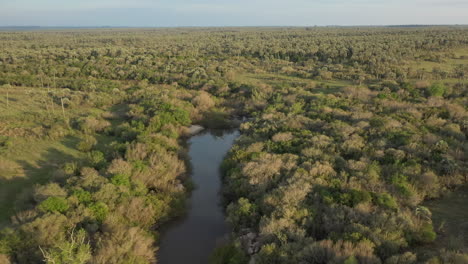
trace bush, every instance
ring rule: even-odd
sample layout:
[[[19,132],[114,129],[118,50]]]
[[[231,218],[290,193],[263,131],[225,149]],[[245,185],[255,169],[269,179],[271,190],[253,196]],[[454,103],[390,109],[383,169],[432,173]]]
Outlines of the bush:
[[[63,171],[68,175],[75,175],[78,170],[78,164],[75,162],[68,162],[63,165]]]
[[[106,161],[103,153],[99,151],[92,151],[88,153],[88,160],[92,166],[96,168],[96,169],[100,169],[101,168],[105,165]]]
[[[120,174],[131,175],[132,171],[132,165],[126,161],[122,159],[113,159],[111,163],[107,169],[107,172],[111,174]]]
[[[279,133],[275,134],[272,138],[273,142],[282,142],[289,141],[293,139],[293,137],[292,133],[288,132],[282,132],[284,133]]]
[[[101,118],[91,117],[87,117],[80,120],[78,120],[78,128],[83,132],[88,134],[96,132],[100,132],[111,125],[110,122]]]
[[[7,228],[3,228],[5,229],[0,230],[0,255],[2,254],[11,255],[16,247],[21,243],[20,237],[19,236],[17,232],[16,233],[13,229]],[[1,261],[1,256],[0,258],[0,263],[4,263],[2,262]]]
[[[385,264],[413,264],[417,262],[417,257],[414,253],[408,252],[405,253],[400,255],[396,255],[389,258],[385,261]]]
[[[255,221],[256,217],[256,208],[255,204],[250,203],[248,199],[244,198],[240,198],[236,203],[232,203],[227,207],[228,221],[234,225],[234,228],[239,228],[243,226],[247,226],[253,221]]]
[[[352,206],[355,206],[361,203],[371,202],[372,198],[368,191],[354,190],[349,191],[351,200],[350,202]]]
[[[173,124],[177,124],[185,126],[190,124],[191,121],[189,112],[181,108],[169,105],[163,105],[164,111],[158,111],[151,119],[148,127],[151,131],[155,132],[159,132],[164,125]]]
[[[62,241],[49,250],[43,251],[44,258],[46,263],[64,263],[75,264],[88,263],[92,256],[91,252],[91,248],[90,244],[86,240],[86,233],[84,230],[80,230],[76,233],[72,232],[69,239],[66,241]]]
[[[38,208],[43,211],[46,212],[54,212],[65,213],[69,208],[69,206],[68,202],[65,198],[61,197],[49,197],[41,203],[40,204]]]
[[[111,183],[117,186],[125,186],[130,187],[130,177],[128,175],[122,174],[117,174],[111,177]]]
[[[418,231],[414,233],[412,237],[413,241],[414,242],[420,244],[425,244],[433,242],[436,238],[436,233],[434,232],[432,224],[428,223],[426,223],[422,225]]]
[[[377,197],[374,198],[374,200],[377,205],[387,209],[391,209],[393,210],[398,208],[398,205],[394,198],[390,195],[385,193],[383,194],[373,194]]]
[[[89,208],[92,212],[97,221],[101,222],[104,221],[107,216],[109,211],[108,207],[105,203],[101,202],[97,202],[97,203],[92,204]]]
[[[50,197],[65,197],[67,196],[67,192],[61,187],[56,183],[49,183],[51,184],[44,185],[40,185],[34,188],[33,196],[35,201],[38,202],[44,201],[46,199]]]
[[[77,149],[81,151],[86,152],[90,151],[97,143],[97,141],[95,137],[89,135],[85,135],[77,145]]]
[[[434,96],[441,97],[445,94],[446,90],[446,86],[441,83],[433,83],[428,89],[428,93],[430,96]]]
[[[73,196],[77,197],[78,200],[82,203],[86,204],[92,201],[92,197],[91,193],[80,188],[75,190],[74,189]]]
[[[55,124],[51,126],[51,127],[47,132],[48,135],[50,139],[55,140],[65,137],[69,132],[69,130],[63,126],[58,124]]]
[[[96,250],[94,252],[94,259],[93,263],[132,263],[136,264],[151,263],[155,263],[155,256],[154,239],[139,227],[128,227],[118,223],[113,223],[107,220],[104,224],[106,227],[106,232],[103,232],[102,239],[99,240],[96,246]]]
[[[210,259],[210,264],[244,264],[248,262],[248,258],[244,252],[240,248],[233,244],[226,244],[228,245],[221,246],[216,249]]]
[[[211,108],[215,105],[215,103],[209,94],[205,92],[203,92],[197,96],[193,98],[192,102],[196,107],[202,111],[205,111]]]

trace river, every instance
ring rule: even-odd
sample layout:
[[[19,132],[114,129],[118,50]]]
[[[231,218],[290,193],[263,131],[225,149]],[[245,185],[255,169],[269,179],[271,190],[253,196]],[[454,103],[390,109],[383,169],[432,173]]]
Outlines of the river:
[[[189,155],[191,160],[192,172],[191,177],[195,187],[188,201],[189,205],[186,215],[180,219],[175,221],[162,235],[158,256],[158,263],[163,264],[207,264],[211,254],[216,246],[230,230],[225,221],[225,217],[221,204],[221,198],[220,194],[221,184],[220,166],[224,157],[232,146],[239,133],[237,130],[229,131],[214,130],[203,132],[190,138],[189,143]]]

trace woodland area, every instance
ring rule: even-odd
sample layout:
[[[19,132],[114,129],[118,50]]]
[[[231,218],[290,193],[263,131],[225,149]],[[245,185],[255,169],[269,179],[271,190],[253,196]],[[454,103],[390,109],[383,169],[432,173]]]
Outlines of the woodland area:
[[[156,255],[160,228],[184,212],[185,201],[192,187],[185,143],[190,125],[198,124],[211,129],[238,126],[234,120],[244,116],[248,121],[240,125],[240,136],[223,163],[223,198],[227,220],[232,227],[232,238],[213,253],[212,264],[336,264],[435,264],[468,263],[467,189],[468,173],[468,26],[443,27],[281,28],[213,28],[54,30],[0,33],[0,263],[64,263],[68,264],[157,263]]]

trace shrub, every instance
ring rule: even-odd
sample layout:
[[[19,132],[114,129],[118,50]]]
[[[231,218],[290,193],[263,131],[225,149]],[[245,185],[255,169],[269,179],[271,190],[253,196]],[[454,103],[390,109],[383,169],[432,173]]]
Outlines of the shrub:
[[[74,175],[78,170],[78,164],[75,162],[68,162],[63,165],[63,171],[68,175]]]
[[[205,111],[211,108],[215,105],[215,103],[209,94],[205,92],[203,92],[197,96],[193,98],[192,102],[196,107],[202,111]]]
[[[236,203],[232,203],[227,207],[228,221],[232,223],[235,228],[239,228],[243,226],[248,226],[248,224],[255,220],[256,208],[255,204],[250,203],[248,199],[244,198],[240,198]]]
[[[412,237],[413,241],[414,242],[420,244],[425,244],[433,242],[436,238],[436,234],[433,229],[433,225],[430,223],[424,223],[420,228],[418,231],[414,232]]]
[[[92,212],[97,221],[101,222],[104,221],[107,216],[109,211],[108,207],[105,203],[101,202],[97,202],[97,203],[92,204],[89,208]]]
[[[99,132],[103,131],[103,130],[111,125],[110,122],[101,118],[99,119],[95,117],[87,117],[83,119],[78,121],[78,126],[81,131],[88,134],[90,133]]]
[[[59,241],[63,241],[65,238],[65,230],[72,228],[70,221],[65,215],[58,213],[48,213],[27,222],[19,227],[19,231],[22,240],[14,250],[16,261],[16,263],[43,263],[43,256],[39,249],[39,245],[43,248],[48,248],[56,245]]]
[[[129,200],[121,205],[118,209],[119,212],[128,219],[129,222],[135,225],[139,225],[139,226],[148,228],[155,224],[155,216],[161,212],[156,212],[154,208],[151,203],[147,202],[144,197],[134,197]]]
[[[88,263],[92,256],[91,253],[91,248],[90,244],[86,240],[86,232],[83,230],[79,230],[79,231],[71,233],[70,238],[66,241],[62,241],[60,242],[49,250],[44,250],[43,252],[44,258],[46,263],[58,263],[77,264]]]
[[[355,206],[361,203],[371,202],[372,198],[368,191],[352,190],[348,193],[350,193],[351,201],[352,206]]]
[[[263,246],[258,254],[258,259],[259,260],[254,263],[265,264],[279,264],[284,263],[284,258],[286,257],[284,253],[276,244],[272,243]]]
[[[55,124],[51,126],[51,127],[47,132],[48,135],[50,139],[55,140],[65,137],[69,132],[69,130],[63,126],[58,124]]]
[[[283,132],[285,133],[278,133],[273,136],[272,139],[275,142],[284,142],[289,141],[293,139],[293,137],[292,133],[288,132]]]
[[[88,153],[88,160],[92,166],[98,169],[104,166],[104,165],[106,161],[103,153],[99,151],[92,151]]]
[[[104,224],[106,228],[106,232],[103,233],[102,238],[98,241],[94,255],[93,263],[133,263],[137,264],[148,263],[155,263],[155,256],[154,239],[145,232],[140,227],[128,227],[121,224],[106,221]]]
[[[86,152],[90,151],[97,143],[97,141],[95,137],[88,135],[84,135],[81,140],[77,145],[77,149],[81,151]]]
[[[40,204],[38,208],[43,211],[46,212],[55,212],[64,213],[69,209],[69,205],[67,200],[65,198],[61,197],[50,197],[48,198],[42,202]]]
[[[124,174],[117,174],[111,177],[111,183],[117,186],[125,186],[129,187],[130,185],[130,177]]]
[[[389,258],[385,261],[385,264],[413,264],[417,262],[417,258],[415,254],[410,252],[406,252],[406,253],[400,255],[396,255]]]
[[[435,173],[431,171],[427,171],[427,172],[420,174],[417,179],[420,187],[421,187],[421,189],[425,191],[427,196],[432,197],[437,197],[439,193],[440,186],[438,177]]]
[[[397,209],[398,207],[398,205],[394,198],[390,195],[385,193],[381,194],[373,194],[377,197],[374,198],[374,200],[377,205],[387,209]]]
[[[18,247],[19,243],[21,243],[21,240],[17,232],[16,233],[13,229],[7,228],[5,228],[0,230],[0,255],[2,254],[11,255],[16,247]],[[2,262],[1,261],[1,256],[0,258],[0,263],[4,263]]]
[[[91,193],[80,188],[73,191],[73,196],[76,196],[78,200],[82,203],[88,203],[92,201],[92,197]]]
[[[446,91],[446,86],[441,83],[433,83],[428,89],[428,94],[431,96],[435,96],[440,97],[444,95]]]
[[[244,252],[238,247],[235,244],[231,243],[223,246],[218,247],[214,252],[210,259],[210,264],[244,264],[248,262],[248,258]]]
[[[122,159],[113,159],[107,170],[108,173],[113,174],[121,174],[130,175],[132,172],[132,165],[126,161]]]
[[[173,107],[172,107],[166,111],[157,112],[155,116],[151,118],[149,125],[149,129],[154,132],[158,132],[162,129],[161,128],[168,124],[172,124],[189,125],[191,121],[189,112],[181,108]]]
[[[100,175],[99,174],[95,169],[87,167],[83,167],[80,172],[80,177],[72,177],[69,181],[69,183],[73,183],[77,186],[79,186],[84,189],[87,190],[94,190],[98,188],[102,185],[108,182],[108,180],[104,177]]]
[[[49,197],[66,197],[67,193],[65,190],[56,183],[49,183],[51,184],[35,186],[33,194],[34,199],[36,202],[40,202],[48,198]]]

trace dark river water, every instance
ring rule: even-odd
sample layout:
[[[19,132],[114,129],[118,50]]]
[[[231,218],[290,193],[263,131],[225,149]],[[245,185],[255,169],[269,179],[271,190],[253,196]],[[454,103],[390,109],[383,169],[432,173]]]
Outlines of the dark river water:
[[[172,224],[162,235],[158,255],[158,263],[163,264],[204,264],[208,263],[209,258],[215,247],[229,231],[221,205],[221,198],[220,194],[221,184],[220,166],[224,157],[239,134],[238,131],[225,131],[216,130],[212,131],[208,131],[192,137],[189,141],[189,154],[191,159],[192,171],[192,180],[195,185],[195,188],[188,202],[189,206],[186,216]]]

